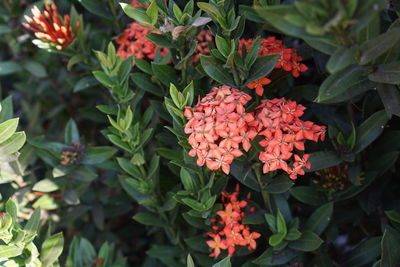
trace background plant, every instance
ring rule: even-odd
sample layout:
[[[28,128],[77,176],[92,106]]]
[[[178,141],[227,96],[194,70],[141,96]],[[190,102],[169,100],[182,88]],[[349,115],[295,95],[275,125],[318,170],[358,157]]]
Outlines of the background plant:
[[[0,257],[6,264],[41,266],[61,265],[72,266],[149,266],[275,266],[284,265],[395,266],[400,262],[399,245],[399,199],[397,195],[396,170],[398,166],[399,58],[398,5],[396,1],[264,1],[125,1],[103,0],[54,1],[61,14],[70,14],[72,25],[80,24],[73,42],[59,51],[45,40],[30,42],[32,37],[22,26],[24,13],[31,17],[30,9],[36,4],[40,10],[52,1],[4,1],[0,7],[0,64],[2,107],[0,115],[1,189],[0,246],[15,253]],[[264,149],[259,143],[261,137],[254,138],[248,151],[243,150],[230,165],[229,176],[220,170],[212,171],[187,154],[193,148],[185,131],[188,107],[192,107],[213,88],[223,85],[239,89],[252,97],[245,107],[247,113],[254,113],[263,99],[285,98],[307,107],[301,120],[327,126],[327,139],[323,142],[305,142],[305,153],[310,155],[311,168],[294,181],[284,172],[278,170],[264,173],[258,156]],[[255,251],[238,245],[229,258],[225,249],[216,260],[208,256],[213,250],[206,243],[219,215],[228,210],[221,197],[234,193],[249,203],[239,223],[258,234]],[[138,54],[119,56],[120,39],[130,23],[140,24],[151,32],[142,39],[154,59],[140,58]],[[271,54],[260,54],[270,36],[272,45],[281,45]],[[26,132],[27,141],[24,147],[25,135],[17,130],[18,119],[13,119],[13,109],[20,118],[19,127]],[[51,264],[45,248],[55,242],[58,248],[52,250]],[[209,46],[196,49],[206,33]],[[298,67],[299,76],[290,75]],[[248,90],[260,85],[263,90]],[[248,48],[244,44],[252,40]]]

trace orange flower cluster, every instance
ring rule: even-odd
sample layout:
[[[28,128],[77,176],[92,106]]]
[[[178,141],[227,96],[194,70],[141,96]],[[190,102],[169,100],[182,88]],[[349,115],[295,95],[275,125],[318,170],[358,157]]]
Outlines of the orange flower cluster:
[[[269,37],[261,40],[261,45],[259,53],[259,56],[274,54],[280,54],[280,56],[275,67],[277,69],[282,69],[286,71],[291,73],[294,77],[299,77],[300,72],[304,72],[308,70],[308,68],[305,64],[301,63],[303,57],[297,56],[297,50],[285,47],[282,41],[277,39],[273,36]],[[264,90],[262,86],[268,84],[271,82],[268,78],[261,78],[265,80],[262,83],[258,81],[252,82],[247,86],[251,89],[256,89],[256,93],[261,96]],[[244,38],[239,41],[239,53],[242,53],[242,47],[244,46],[248,52],[254,40],[252,39],[245,40]],[[266,79],[270,82],[266,82]]]
[[[190,134],[189,139],[189,143],[193,148],[188,154],[193,157],[198,156],[197,163],[200,166],[206,165],[210,170],[216,170],[221,169],[228,175],[230,171],[230,165],[234,159],[243,155],[238,145],[241,145],[246,152],[251,148],[251,141],[257,134],[254,128],[249,126],[250,122],[254,121],[254,115],[246,112],[244,107],[251,98],[248,94],[226,86],[222,86],[218,88],[213,88],[212,92],[203,97],[194,108],[186,107],[184,114],[188,121],[185,127],[185,133]]]
[[[299,117],[303,115],[305,107],[293,101],[282,99],[263,100],[261,105],[257,107],[257,112],[253,126],[257,128],[258,134],[264,136],[264,140],[260,141],[260,145],[264,147],[265,151],[259,153],[259,158],[264,164],[263,169],[263,173],[281,169],[288,173],[291,179],[296,179],[298,175],[304,175],[304,168],[310,169],[311,165],[308,161],[309,157],[308,153],[302,156],[296,153],[295,150],[301,151],[305,150],[304,142],[307,140],[318,142],[318,140],[324,141],[325,137],[326,127],[317,125],[310,121],[302,121]],[[291,159],[294,160],[292,166],[289,166],[287,161]]]
[[[222,250],[228,250],[228,254],[232,256],[237,246],[247,246],[249,251],[256,249],[256,239],[260,238],[262,235],[256,232],[251,232],[249,227],[242,224],[242,221],[245,215],[244,211],[249,203],[245,200],[239,200],[239,185],[236,186],[236,191],[232,193],[224,192],[222,194],[222,201],[225,209],[217,212],[219,219],[214,218],[212,221],[215,225],[211,227],[217,233],[209,232],[206,234],[213,239],[206,242],[209,247],[213,249],[213,252],[208,256],[213,257],[218,257]],[[254,211],[254,208],[250,208],[250,213]],[[250,193],[247,198],[250,199]]]
[[[132,56],[135,58],[148,59],[153,60],[155,56],[157,49],[160,49],[160,53],[163,57],[167,54],[168,50],[167,48],[160,48],[148,39],[145,35],[155,32],[151,30],[143,28],[139,25],[143,25],[147,27],[153,27],[143,23],[135,22],[129,24],[129,28],[125,29],[123,33],[115,40],[118,45],[118,53],[122,58],[126,58]]]
[[[198,63],[200,59],[200,55],[206,55],[210,54],[210,51],[208,47],[209,43],[213,43],[214,41],[212,32],[209,30],[202,30],[198,35],[196,38],[197,44],[196,50],[195,50],[194,54],[193,63]]]
[[[134,7],[140,7],[147,8],[148,6],[141,4],[134,0],[132,0],[130,5]]]
[[[42,13],[36,5],[31,10],[33,17],[31,18],[26,15],[24,17],[27,22],[21,24],[27,29],[33,31],[36,37],[42,40],[50,42],[57,50],[61,50],[65,48],[73,41],[80,26],[79,20],[77,21],[74,30],[71,25],[71,20],[69,15],[64,15],[63,19],[61,18],[56,5],[53,3],[50,5],[45,4],[45,8]]]

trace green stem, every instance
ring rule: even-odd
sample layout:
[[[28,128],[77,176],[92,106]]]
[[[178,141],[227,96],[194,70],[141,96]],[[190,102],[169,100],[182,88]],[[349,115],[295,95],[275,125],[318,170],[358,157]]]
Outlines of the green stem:
[[[259,168],[254,168],[254,169],[258,183],[263,200],[265,208],[266,208],[271,214],[272,212],[270,201],[270,197],[268,193],[262,189],[265,187],[262,182],[261,179],[261,169]]]
[[[232,71],[234,79],[236,86],[237,86],[239,87],[241,83],[240,84],[240,80],[237,72],[235,68],[232,68]]]
[[[114,1],[116,0],[110,0],[109,3],[110,8],[113,15],[115,19],[115,24],[117,28],[118,32],[122,31],[121,30],[121,26],[119,21],[117,12],[116,11],[115,3]]]

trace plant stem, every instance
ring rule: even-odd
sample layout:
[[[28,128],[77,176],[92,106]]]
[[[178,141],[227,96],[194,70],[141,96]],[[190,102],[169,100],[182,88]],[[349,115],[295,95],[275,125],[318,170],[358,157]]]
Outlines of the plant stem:
[[[264,191],[263,190],[264,186],[261,180],[261,173],[260,168],[254,168],[254,169],[258,183],[260,190],[260,192],[262,196],[265,208],[271,213],[272,213],[272,211],[270,201],[270,197],[268,192]]]

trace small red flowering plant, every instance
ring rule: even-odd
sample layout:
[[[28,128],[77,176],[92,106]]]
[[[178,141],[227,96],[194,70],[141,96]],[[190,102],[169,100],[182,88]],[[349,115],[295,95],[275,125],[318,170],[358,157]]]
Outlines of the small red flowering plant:
[[[345,266],[396,266],[400,256],[394,248],[399,247],[399,219],[396,176],[400,148],[397,144],[400,134],[395,117],[400,115],[399,92],[400,47],[399,6],[395,1],[258,0],[254,1],[212,0],[104,0],[54,1],[4,0],[0,5],[0,58],[1,96],[11,95],[0,101],[0,261],[2,266],[183,266]],[[21,149],[26,136],[16,128],[27,127],[27,146]],[[43,50],[27,45],[30,33],[36,37],[33,43]],[[12,115],[13,105],[21,117],[21,124]],[[1,197],[10,197],[15,201],[5,202]],[[119,251],[110,239],[123,248]],[[52,228],[60,233],[51,236]]]
[[[212,231],[206,234],[213,239],[208,241],[207,240],[207,245],[214,251],[208,256],[213,257],[218,257],[222,250],[227,250],[229,256],[233,256],[234,253],[237,247],[247,247],[248,250],[255,250],[257,246],[256,239],[260,238],[261,234],[256,232],[252,232],[249,226],[243,224],[243,219],[245,215],[254,212],[254,208],[248,207],[248,200],[240,200],[239,184],[238,186],[237,184],[235,192],[231,193],[227,192],[222,192],[222,202],[224,209],[216,212],[217,217],[210,220],[213,222]],[[249,193],[247,199],[251,198]]]

